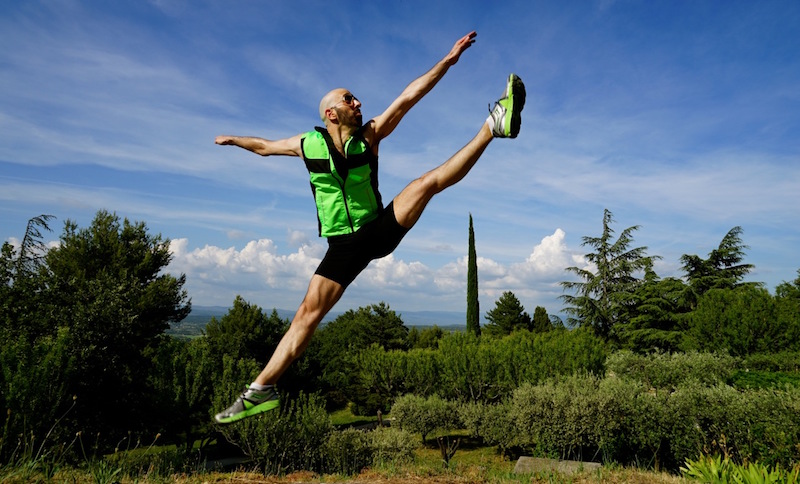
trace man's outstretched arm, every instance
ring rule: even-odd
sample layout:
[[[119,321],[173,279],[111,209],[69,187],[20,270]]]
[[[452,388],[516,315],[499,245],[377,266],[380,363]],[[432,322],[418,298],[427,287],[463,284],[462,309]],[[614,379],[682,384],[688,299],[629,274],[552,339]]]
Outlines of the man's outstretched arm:
[[[373,119],[371,128],[375,133],[371,143],[375,146],[395,129],[405,114],[425,95],[434,87],[452,65],[456,64],[461,54],[475,42],[476,32],[473,31],[463,37],[456,42],[449,53],[427,72],[409,84],[395,101],[380,115]]]
[[[301,134],[289,138],[278,140],[271,140],[255,137],[232,136],[226,135],[216,137],[215,143],[219,145],[226,145],[237,146],[262,156],[280,155],[289,156],[301,156]]]

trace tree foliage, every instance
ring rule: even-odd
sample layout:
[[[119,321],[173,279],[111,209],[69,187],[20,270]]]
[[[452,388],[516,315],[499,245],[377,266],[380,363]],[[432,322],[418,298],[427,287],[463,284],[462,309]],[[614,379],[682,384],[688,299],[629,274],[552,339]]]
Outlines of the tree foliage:
[[[205,333],[211,354],[217,359],[224,355],[228,355],[236,359],[247,358],[265,362],[277,346],[283,334],[288,329],[289,321],[280,318],[275,308],[268,317],[261,308],[244,300],[241,296],[237,296],[228,312],[220,319],[213,318],[206,326]]]
[[[560,297],[567,305],[565,311],[576,318],[578,324],[591,327],[602,337],[616,339],[617,335],[614,330],[616,324],[628,322],[630,315],[630,310],[634,303],[634,294],[641,281],[636,275],[652,267],[652,262],[660,257],[646,255],[647,247],[629,248],[633,241],[632,233],[640,227],[634,226],[624,229],[616,240],[613,240],[614,230],[610,227],[613,220],[612,214],[607,208],[604,212],[602,234],[598,237],[584,236],[582,245],[592,247],[595,251],[585,255],[586,259],[594,268],[594,272],[590,269],[573,266],[565,269],[578,277],[582,281],[566,281],[561,283],[564,290],[575,291],[574,295],[568,294]]]
[[[537,306],[534,311],[534,314],[532,320],[531,331],[538,333],[545,332],[554,329],[553,323],[550,318],[545,308],[540,306]]]
[[[709,253],[708,258],[704,259],[696,255],[685,255],[681,257],[682,267],[691,290],[691,303],[696,303],[698,298],[711,289],[732,289],[740,285],[742,280],[752,269],[754,265],[742,263],[745,255],[745,250],[750,247],[743,244],[741,237],[743,231],[741,227],[737,226],[731,229],[723,238],[718,247]]]
[[[529,314],[524,311],[524,308],[518,298],[510,291],[505,291],[496,302],[496,306],[486,314],[486,318],[489,322],[485,327],[486,333],[494,336],[503,335],[507,335],[516,330],[524,329],[527,330],[532,330],[532,320]]]
[[[744,356],[756,353],[769,353],[798,348],[797,339],[791,338],[798,334],[798,317],[784,320],[780,310],[780,306],[765,289],[746,284],[735,289],[711,289],[699,298],[696,309],[690,315],[689,334],[693,346],[703,351],[714,351],[727,350],[733,355]]]
[[[594,251],[586,256],[589,268],[568,268],[581,281],[562,284],[575,294],[563,297],[580,327],[568,331],[541,306],[530,317],[512,292],[503,293],[487,316],[486,338],[471,332],[446,332],[438,327],[409,329],[385,302],[348,311],[318,330],[304,356],[290,367],[280,384],[284,406],[291,411],[293,401],[315,408],[307,416],[328,433],[320,400],[297,396],[319,391],[329,405],[349,407],[367,414],[388,409],[403,396],[430,410],[405,420],[435,428],[458,413],[470,432],[504,448],[531,445],[567,456],[574,451],[674,460],[701,442],[707,445],[722,434],[736,441],[744,457],[765,455],[762,435],[771,435],[779,443],[796,442],[795,435],[777,433],[784,411],[797,413],[795,391],[786,390],[792,409],[775,397],[778,388],[794,383],[800,344],[800,276],[776,287],[774,296],[757,284],[742,282],[752,266],[745,264],[740,228],[734,227],[706,259],[687,255],[681,259],[686,278],[658,277],[644,248],[632,249],[634,226],[615,239],[610,211],[605,212],[602,236],[583,238]],[[185,447],[214,430],[210,415],[224,407],[259,370],[290,323],[237,297],[226,315],[209,323],[203,336],[189,341],[167,338],[163,331],[191,310],[184,277],[169,275],[169,241],[150,234],[144,223],[133,223],[101,210],[87,229],[68,220],[57,246],[43,243],[50,216],[36,217],[29,222],[21,244],[3,243],[0,259],[0,405],[7,410],[0,447],[0,460],[8,457],[12,437],[21,434],[62,443],[79,430],[97,437],[98,451],[107,451],[129,432],[161,432]],[[722,387],[746,373],[766,390],[752,395],[772,402],[762,407],[739,399],[738,392]],[[263,419],[243,424],[255,445],[275,446],[263,434]],[[302,431],[290,425],[281,431],[297,435],[296,459],[303,460],[308,453]],[[634,351],[607,358],[616,344]],[[785,447],[781,462],[793,457],[794,447]],[[719,352],[723,357],[692,350]]]
[[[661,278],[651,269],[646,269],[643,281],[634,294],[634,306],[629,320],[618,324],[618,335],[620,343],[623,347],[639,352],[660,351],[676,351],[683,347],[685,335],[685,316],[690,310],[687,300],[687,285],[678,278]]]
[[[476,250],[472,216],[470,213],[469,220],[468,261],[467,288],[466,330],[480,337],[481,330],[480,325],[480,315],[478,289],[478,274]]]
[[[401,318],[385,302],[369,306],[347,311],[317,331],[307,351],[309,359],[314,360],[310,364],[317,369],[321,382],[330,400],[338,405],[346,403],[354,394],[351,389],[354,383],[352,376],[356,367],[356,359],[359,352],[376,344],[388,350],[396,349],[403,350],[409,349],[408,330]]]
[[[129,432],[131,421],[138,422],[140,427],[159,425],[158,412],[153,406],[150,376],[154,370],[152,356],[162,341],[162,336],[170,322],[178,322],[190,312],[190,302],[184,288],[185,276],[175,277],[162,271],[170,262],[169,241],[149,234],[144,223],[121,222],[116,215],[101,210],[88,228],[80,229],[74,222],[66,221],[59,245],[34,258],[33,251],[43,249],[38,229],[47,219],[34,219],[28,226],[17,264],[11,280],[6,278],[3,307],[8,309],[3,323],[4,335],[15,340],[17,344],[4,347],[4,357],[26,362],[27,354],[51,363],[48,374],[30,382],[28,388],[17,387],[19,392],[49,396],[48,409],[19,407],[24,400],[11,399],[13,395],[3,393],[4,408],[10,408],[15,415],[47,418],[71,405],[74,395],[79,403],[67,419],[88,432],[102,431],[109,439]],[[21,365],[4,366],[4,382],[18,381],[19,371],[28,379],[31,370]],[[10,250],[3,248],[3,267],[7,270]]]

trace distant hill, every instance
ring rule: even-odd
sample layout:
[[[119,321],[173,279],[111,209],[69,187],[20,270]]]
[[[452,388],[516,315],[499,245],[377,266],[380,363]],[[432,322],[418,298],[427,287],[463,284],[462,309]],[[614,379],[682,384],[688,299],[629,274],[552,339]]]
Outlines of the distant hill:
[[[395,310],[406,326],[429,327],[435,325],[450,331],[464,330],[466,317],[464,313],[445,311],[405,311]],[[166,333],[174,336],[190,338],[200,336],[208,322],[213,318],[219,319],[229,312],[229,308],[221,306],[193,306],[190,314],[180,323],[172,326]],[[291,320],[296,311],[277,309],[278,317]],[[332,321],[343,312],[331,312],[323,320],[323,324]],[[271,314],[272,309],[263,309],[267,314]]]

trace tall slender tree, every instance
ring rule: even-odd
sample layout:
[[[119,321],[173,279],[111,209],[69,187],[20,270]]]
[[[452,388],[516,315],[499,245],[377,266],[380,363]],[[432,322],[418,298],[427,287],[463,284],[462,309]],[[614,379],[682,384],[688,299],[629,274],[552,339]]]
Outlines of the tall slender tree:
[[[474,232],[472,215],[470,213],[469,218],[469,238],[468,261],[467,286],[467,305],[466,322],[467,332],[480,336],[481,332],[479,319],[480,315],[478,291],[478,278],[477,261]]]

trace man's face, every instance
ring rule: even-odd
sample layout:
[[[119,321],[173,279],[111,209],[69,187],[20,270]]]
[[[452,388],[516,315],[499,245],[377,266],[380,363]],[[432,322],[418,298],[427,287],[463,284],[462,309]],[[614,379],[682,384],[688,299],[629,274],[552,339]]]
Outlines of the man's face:
[[[338,102],[331,107],[336,114],[340,124],[357,128],[362,126],[362,114],[360,109],[361,105],[360,101],[351,93],[348,91],[343,91]]]

